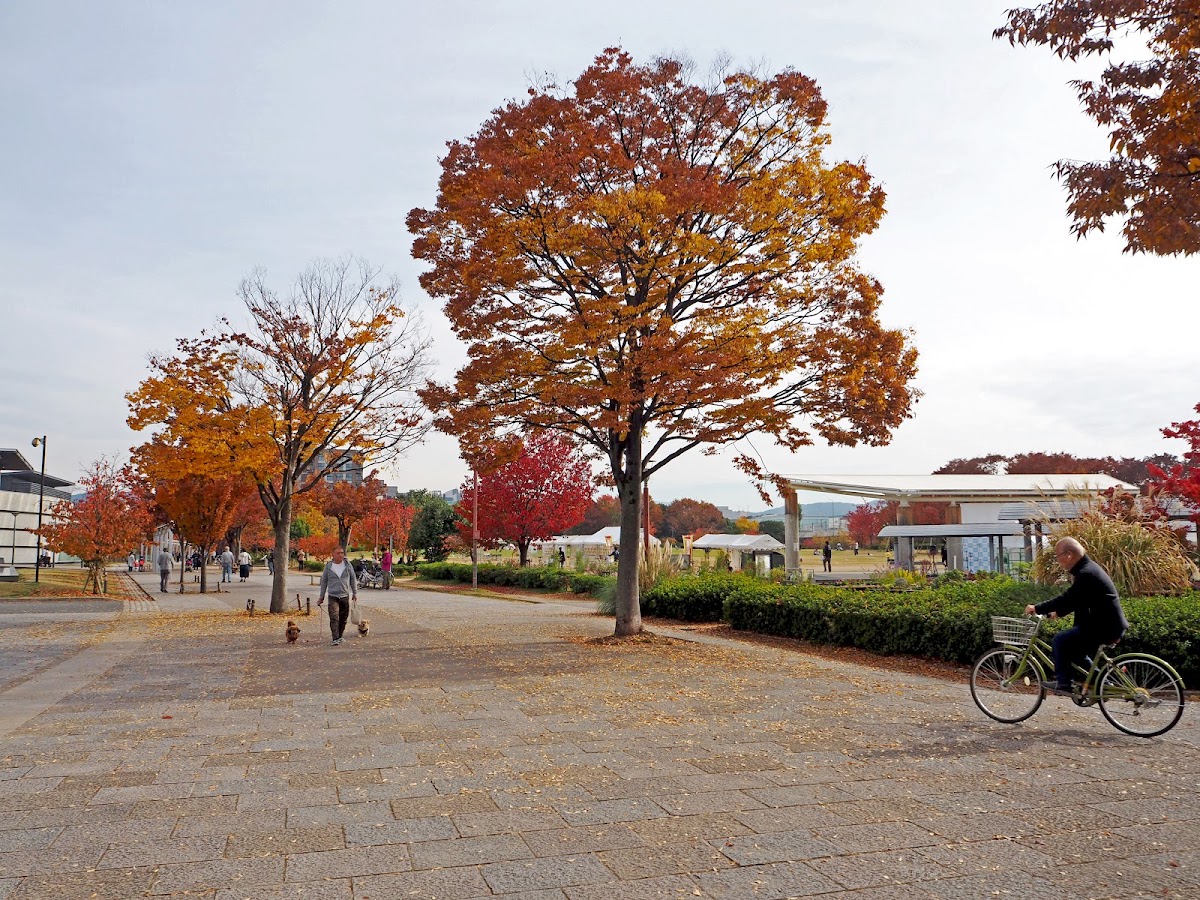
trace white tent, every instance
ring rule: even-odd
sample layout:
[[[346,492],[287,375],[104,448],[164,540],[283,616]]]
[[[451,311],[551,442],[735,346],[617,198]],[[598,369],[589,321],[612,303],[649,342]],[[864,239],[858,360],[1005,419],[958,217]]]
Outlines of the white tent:
[[[768,534],[708,534],[694,541],[692,545],[694,549],[716,549],[728,551],[733,550],[753,552],[782,552],[784,545]]]
[[[751,558],[757,571],[761,574],[766,574],[771,569],[771,554],[783,552],[784,544],[767,534],[708,534],[692,542],[692,550],[719,550],[728,554],[730,566],[733,570],[740,570],[746,557]]]

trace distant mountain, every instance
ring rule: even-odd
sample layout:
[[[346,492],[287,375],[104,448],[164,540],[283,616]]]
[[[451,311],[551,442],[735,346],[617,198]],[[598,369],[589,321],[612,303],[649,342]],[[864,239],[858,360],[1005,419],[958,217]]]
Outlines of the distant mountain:
[[[856,508],[858,504],[842,502],[819,502],[817,503],[805,503],[801,505],[802,519],[833,518],[844,516]]]

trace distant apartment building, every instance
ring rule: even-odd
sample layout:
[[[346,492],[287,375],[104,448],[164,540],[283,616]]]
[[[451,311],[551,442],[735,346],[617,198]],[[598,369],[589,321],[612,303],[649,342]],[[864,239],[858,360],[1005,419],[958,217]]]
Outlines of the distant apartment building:
[[[324,479],[327,484],[332,485],[342,482],[349,483],[357,487],[362,485],[364,476],[363,455],[352,448],[333,448],[318,453],[311,465],[305,468],[302,477],[308,472],[325,468],[333,460],[332,466]]]

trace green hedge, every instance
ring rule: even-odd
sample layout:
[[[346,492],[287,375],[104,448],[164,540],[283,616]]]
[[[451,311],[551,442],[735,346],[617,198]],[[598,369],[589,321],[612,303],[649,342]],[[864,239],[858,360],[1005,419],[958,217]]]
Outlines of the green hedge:
[[[669,578],[646,593],[643,603],[643,613],[694,621],[726,621],[735,628],[842,646],[852,646],[882,654],[919,656],[969,664],[992,645],[991,615],[1021,615],[1025,605],[1055,596],[1062,588],[1035,585],[1006,578],[992,578],[975,581],[950,580],[928,588],[900,592],[804,584],[786,585],[767,583],[745,575],[706,574]],[[1178,597],[1134,598],[1122,602],[1132,627],[1120,646],[1123,652],[1151,652],[1174,664],[1186,684],[1200,687],[1200,592]],[[1047,637],[1071,622],[1045,622],[1043,627]]]
[[[480,564],[478,568],[478,583],[520,587],[530,589],[544,589],[561,592],[568,591],[580,594],[601,595],[615,583],[615,578],[578,572],[553,566],[541,567],[521,567],[489,564]],[[472,568],[470,564],[440,562],[418,565],[416,570],[420,578],[468,583],[472,582]]]
[[[665,578],[641,596],[641,610],[644,615],[652,615],[688,621],[722,621],[725,598],[744,587],[750,587],[762,583],[748,575],[706,571],[695,575]]]

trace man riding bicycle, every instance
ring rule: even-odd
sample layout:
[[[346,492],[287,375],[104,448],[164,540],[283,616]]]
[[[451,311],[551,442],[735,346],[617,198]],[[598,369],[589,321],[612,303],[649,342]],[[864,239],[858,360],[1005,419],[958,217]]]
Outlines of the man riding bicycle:
[[[1025,614],[1048,614],[1052,619],[1062,615],[1075,613],[1074,626],[1059,633],[1053,638],[1052,653],[1057,682],[1044,682],[1043,687],[1052,692],[1071,695],[1071,676],[1073,664],[1083,664],[1091,653],[1102,644],[1115,644],[1129,627],[1121,606],[1116,588],[1108,574],[1099,564],[1087,557],[1084,547],[1075,538],[1063,538],[1056,543],[1054,553],[1059,563],[1072,577],[1072,583],[1064,593],[1052,599],[1025,608]]]

